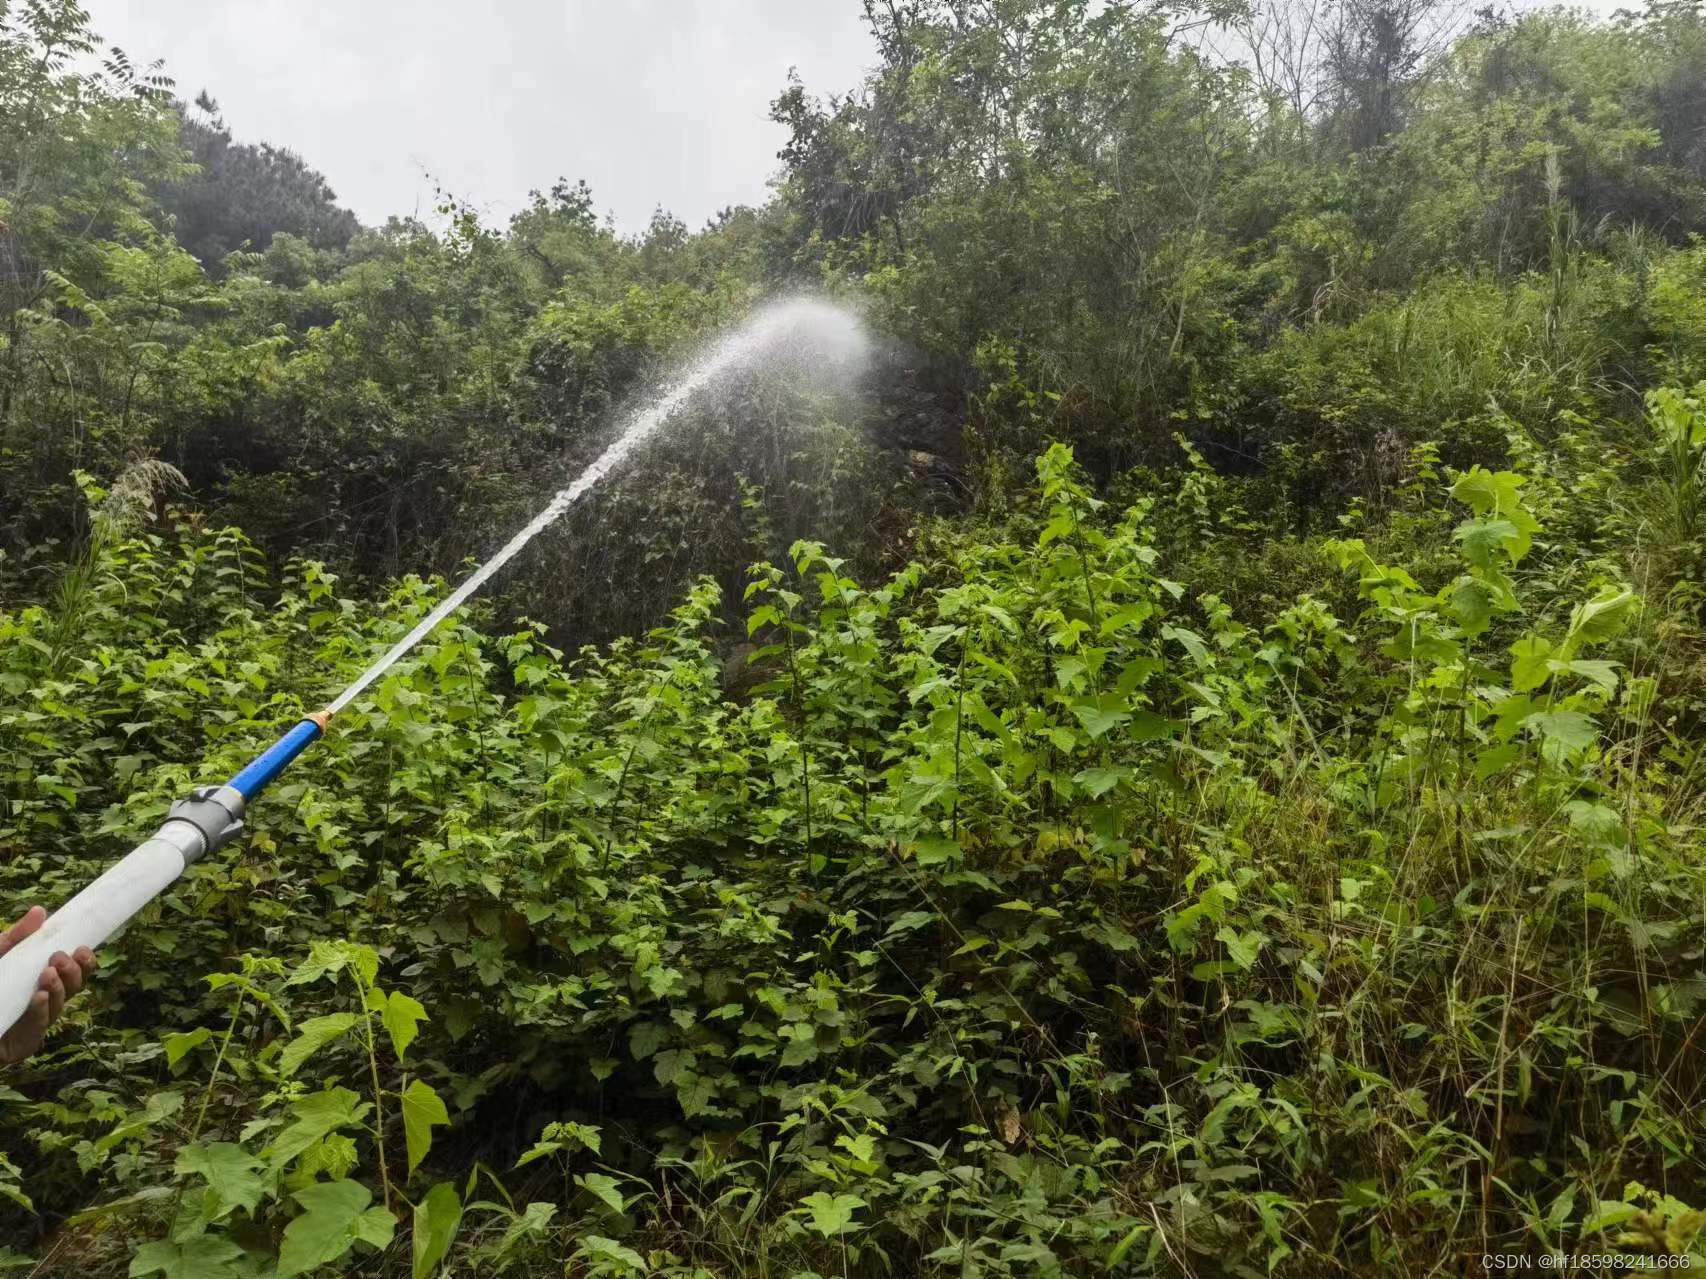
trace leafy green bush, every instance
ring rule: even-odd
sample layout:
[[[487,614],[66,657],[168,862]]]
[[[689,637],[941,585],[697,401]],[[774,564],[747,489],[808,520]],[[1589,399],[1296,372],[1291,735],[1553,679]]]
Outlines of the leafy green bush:
[[[42,1256],[158,1274],[312,1273],[317,1266],[530,1271],[554,1255],[590,1274],[834,1273],[1316,1272],[1330,1255],[1378,1270],[1502,1248],[1688,1249],[1703,1198],[1690,1056],[1706,995],[1691,784],[1654,725],[1656,689],[1631,641],[1640,601],[1614,580],[1559,602],[1529,570],[1551,490],[1512,472],[1456,474],[1453,568],[1380,562],[1363,539],[1329,544],[1367,604],[1355,628],[1306,595],[1255,625],[1168,575],[1144,500],[1120,513],[1095,499],[1057,446],[1003,532],[957,538],[873,588],[812,542],[752,571],[743,695],[730,701],[714,637],[719,592],[703,583],[653,635],[564,660],[530,627],[494,636],[448,626],[364,700],[257,805],[246,844],[198,867],[108,949],[105,972],[49,1052],[15,1073],[0,1135],[44,1226]],[[315,690],[332,690],[430,603],[416,581],[369,608],[309,563],[268,584],[240,537],[185,528],[114,544],[98,563],[69,648],[42,606],[0,618],[0,754],[9,893],[58,900],[126,846],[187,784],[232,770]]]

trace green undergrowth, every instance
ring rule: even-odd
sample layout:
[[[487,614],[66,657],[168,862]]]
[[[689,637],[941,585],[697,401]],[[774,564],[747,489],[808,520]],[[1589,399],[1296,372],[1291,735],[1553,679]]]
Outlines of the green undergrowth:
[[[0,1120],[9,1235],[49,1272],[214,1277],[341,1273],[779,1276],[1458,1273],[1486,1252],[1701,1253],[1706,887],[1688,646],[1696,604],[1665,586],[1684,571],[1615,549],[1640,543],[1614,512],[1692,501],[1706,429],[1696,397],[1654,399],[1655,446],[1633,469],[1531,457],[1511,470],[1450,472],[1417,449],[1395,510],[1283,552],[1316,589],[1272,606],[1213,593],[1250,577],[1247,547],[1204,478],[1113,506],[1096,499],[1058,445],[998,528],[939,528],[887,582],[857,583],[815,543],[751,572],[744,637],[720,632],[725,603],[704,583],[650,636],[564,657],[532,629],[447,625],[350,712],[254,808],[246,838],[195,869],[105,951],[103,973],[41,1056],[10,1073]],[[429,608],[438,588],[412,579],[366,604],[314,563],[292,562],[275,581],[240,535],[183,524],[107,543],[55,604],[0,615],[0,865],[8,900],[59,902],[147,831],[192,783],[220,780]]]

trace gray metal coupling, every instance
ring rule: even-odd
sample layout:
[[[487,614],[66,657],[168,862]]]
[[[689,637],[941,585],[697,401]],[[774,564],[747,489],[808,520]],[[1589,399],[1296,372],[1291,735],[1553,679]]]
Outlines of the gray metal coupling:
[[[173,822],[185,823],[199,833],[201,848],[192,855],[186,851],[185,860],[186,866],[207,853],[217,849],[236,837],[242,830],[246,803],[242,794],[229,786],[198,788],[186,799],[173,803],[167,815],[167,825]]]

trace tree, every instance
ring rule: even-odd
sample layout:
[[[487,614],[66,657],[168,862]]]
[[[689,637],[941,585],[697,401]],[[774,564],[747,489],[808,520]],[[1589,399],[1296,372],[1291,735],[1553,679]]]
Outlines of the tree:
[[[157,197],[175,221],[177,238],[211,270],[229,253],[237,249],[266,250],[275,234],[287,231],[319,249],[343,249],[360,226],[354,214],[336,204],[336,196],[324,177],[293,152],[264,143],[257,146],[235,143],[213,100],[204,90],[190,107],[179,104],[181,140],[197,167],[194,173],[162,186]]]
[[[0,1],[0,167],[0,527],[26,544],[54,527],[49,512],[66,505],[70,468],[124,455],[135,445],[128,435],[80,412],[87,370],[72,366],[44,378],[38,364],[64,297],[99,289],[115,249],[156,239],[146,187],[179,176],[185,168],[169,108],[170,81],[155,67],[136,69],[118,48],[89,68],[96,46],[84,12],[73,0],[24,4],[18,8]]]
[[[1404,128],[1414,113],[1417,87],[1452,43],[1465,8],[1460,0],[1335,0],[1325,39],[1326,127],[1352,155],[1380,145]]]

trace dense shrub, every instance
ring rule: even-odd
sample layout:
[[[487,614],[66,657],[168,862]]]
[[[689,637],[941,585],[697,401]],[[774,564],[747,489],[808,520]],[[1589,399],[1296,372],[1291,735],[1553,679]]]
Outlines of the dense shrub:
[[[372,1251],[406,1265],[396,1216],[413,1203],[413,1249],[495,1271],[572,1253],[584,1273],[909,1272],[1079,1273],[1106,1267],[1314,1273],[1328,1255],[1373,1269],[1542,1247],[1686,1248],[1702,1195],[1696,1033],[1705,993],[1690,764],[1652,675],[1640,600],[1613,580],[1549,596],[1544,512],[1575,499],[1556,481],[1476,468],[1449,481],[1457,550],[1411,573],[1359,538],[1316,546],[1324,589],[1335,558],[1358,583],[1366,613],[1343,621],[1309,596],[1248,620],[1168,575],[1145,508],[1102,509],[1057,447],[1011,523],[867,588],[812,542],[754,570],[746,593],[747,691],[728,701],[707,582],[647,638],[564,659],[527,628],[487,638],[464,623],[440,634],[372,693],[257,807],[246,843],[198,868],[112,948],[106,973],[52,1052],[15,1075],[4,1127],[15,1180],[51,1224],[46,1255],[97,1266],[148,1234],[132,1273],[244,1273],[276,1253],[286,1274]],[[230,771],[310,694],[332,690],[429,601],[417,582],[369,608],[308,563],[269,585],[240,536],[183,530],[114,544],[86,580],[72,644],[60,613],[37,607],[1,619],[0,717],[10,894],[59,897],[124,848],[190,782]]]

